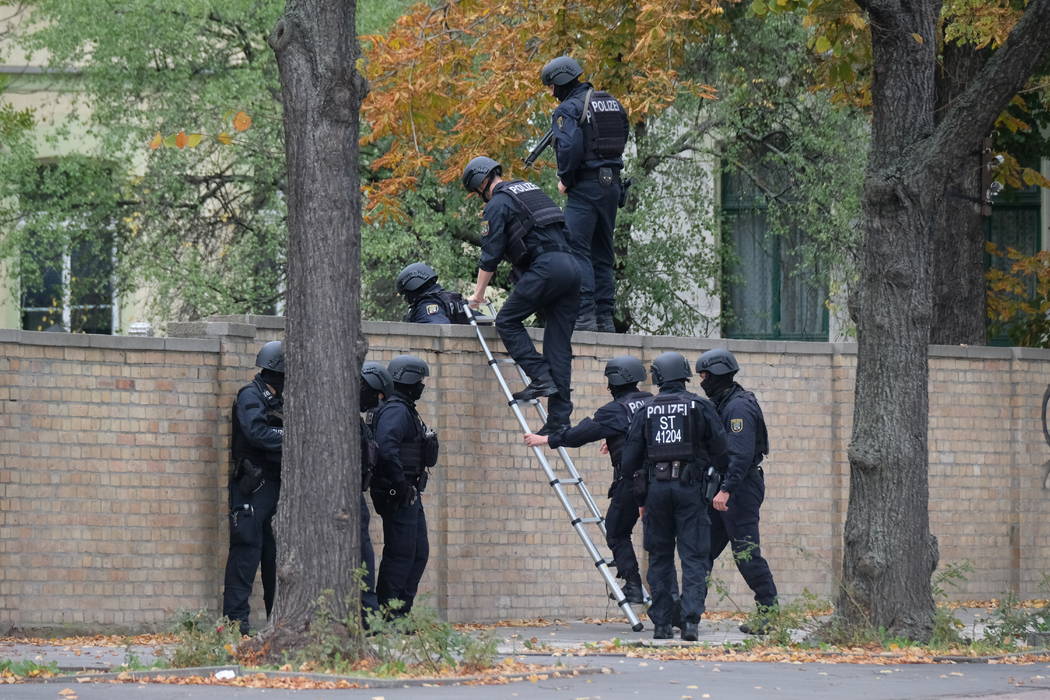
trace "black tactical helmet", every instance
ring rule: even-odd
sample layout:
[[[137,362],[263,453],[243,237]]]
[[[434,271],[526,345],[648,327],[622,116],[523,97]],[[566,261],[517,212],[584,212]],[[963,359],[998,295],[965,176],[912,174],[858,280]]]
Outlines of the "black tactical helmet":
[[[400,384],[412,385],[419,383],[430,374],[428,365],[424,360],[412,355],[399,355],[389,362],[388,371],[393,381]]]
[[[285,366],[283,346],[282,341],[271,341],[262,346],[257,355],[255,365],[263,369],[272,371],[283,374],[285,371]]]
[[[393,380],[388,370],[381,363],[374,361],[368,361],[363,364],[361,374],[361,380],[375,391],[380,392],[388,397],[393,394]]]
[[[621,356],[608,361],[604,371],[609,386],[622,386],[634,384],[645,379],[646,374],[642,362],[633,356]]]
[[[665,352],[653,360],[651,368],[652,381],[659,386],[671,381],[686,379],[692,375],[688,361],[678,352]]]
[[[418,262],[409,265],[402,269],[396,278],[396,288],[398,293],[403,295],[420,291],[437,282],[437,273],[429,264]]]
[[[705,352],[698,358],[696,366],[697,373],[705,371],[718,376],[735,373],[739,370],[739,365],[732,353],[725,349],[720,348],[716,348]]]
[[[480,193],[481,187],[484,182],[494,170],[496,175],[502,175],[502,170],[501,165],[495,160],[486,156],[479,156],[474,158],[468,163],[463,172],[462,179],[462,184],[468,191],[473,192]]]
[[[542,83],[546,86],[560,86],[568,83],[582,75],[583,71],[578,62],[569,56],[563,55],[548,62],[543,68],[541,72],[541,77]]]

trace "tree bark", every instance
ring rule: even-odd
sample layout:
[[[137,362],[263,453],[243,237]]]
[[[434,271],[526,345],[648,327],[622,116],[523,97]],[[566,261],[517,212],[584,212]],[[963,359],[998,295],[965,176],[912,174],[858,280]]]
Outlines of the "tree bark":
[[[352,575],[359,562],[360,447],[357,422],[360,364],[364,353],[359,314],[360,277],[359,256],[361,206],[358,172],[359,106],[368,86],[354,68],[358,53],[355,28],[355,2],[342,0],[288,0],[285,11],[269,38],[278,62],[282,86],[288,182],[288,322],[286,347],[288,386],[282,489],[277,520],[278,592],[271,624],[265,635],[271,654],[299,644],[323,592],[331,591],[328,606],[338,620],[357,614],[359,593]]]
[[[985,134],[974,142],[958,170],[948,173],[947,196],[941,200],[933,245],[934,279],[933,283],[934,307],[930,342],[934,344],[956,344],[985,345],[987,335],[986,330],[985,219],[982,213],[982,151]],[[988,52],[969,45],[949,43],[943,46],[942,62],[937,81],[937,122],[978,73],[988,58]]]
[[[864,182],[860,279],[850,296],[849,307],[859,333],[853,432],[848,452],[851,474],[849,503],[844,536],[843,581],[836,605],[837,621],[852,626],[875,626],[912,639],[928,639],[935,609],[929,580],[938,560],[937,539],[930,533],[928,511],[928,345],[931,335],[933,307],[932,243],[940,205],[946,198],[953,174],[966,163],[973,143],[989,131],[997,114],[1020,88],[1049,47],[1044,37],[1050,22],[1050,0],[1033,0],[1008,39],[935,124],[935,32],[941,6],[937,0],[858,0],[869,16],[874,58],[872,147]]]

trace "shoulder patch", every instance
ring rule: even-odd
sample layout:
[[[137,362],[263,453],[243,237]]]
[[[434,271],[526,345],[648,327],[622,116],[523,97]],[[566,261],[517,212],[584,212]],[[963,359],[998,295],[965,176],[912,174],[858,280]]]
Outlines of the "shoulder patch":
[[[564,121],[564,116],[559,115],[557,119],[557,125],[559,129],[559,130],[563,129]]]
[[[439,306],[436,304],[427,304],[425,308],[425,312],[429,315],[433,315],[439,312]]]
[[[737,433],[742,432],[744,425],[743,419],[739,418],[731,418],[730,421],[730,427],[732,432]]]

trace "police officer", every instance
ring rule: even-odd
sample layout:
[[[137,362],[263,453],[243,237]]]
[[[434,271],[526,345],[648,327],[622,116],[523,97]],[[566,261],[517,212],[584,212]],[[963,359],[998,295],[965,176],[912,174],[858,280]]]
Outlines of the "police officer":
[[[549,397],[547,422],[537,433],[543,435],[568,427],[572,406],[570,398],[571,364],[571,337],[579,302],[580,273],[578,264],[569,251],[563,212],[537,185],[521,180],[503,181],[501,165],[491,158],[481,156],[469,161],[461,179],[467,191],[479,194],[486,203],[483,214],[489,229],[482,239],[482,249],[475,291],[469,301],[473,309],[485,301],[485,292],[501,260],[505,258],[513,265],[517,279],[512,292],[497,315],[495,325],[507,350],[532,381],[526,388],[513,394],[516,401]],[[524,319],[535,313],[542,314],[544,321],[543,354],[538,353],[523,324]]]
[[[239,390],[232,412],[231,439],[233,470],[229,484],[230,526],[229,550],[224,579],[223,615],[239,622],[241,634],[249,633],[249,601],[256,573],[261,565],[266,615],[271,614],[276,588],[276,547],[272,525],[279,498],[283,436],[283,396],[285,365],[283,346],[280,341],[272,341],[262,346],[257,355],[255,365],[262,369],[251,382]]]
[[[411,355],[399,355],[388,364],[388,371],[392,379],[392,395],[375,410],[373,423],[378,452],[378,464],[370,489],[374,506],[383,521],[384,547],[377,583],[378,603],[388,607],[393,600],[400,600],[404,605],[390,612],[396,616],[410,611],[429,556],[429,546],[426,522],[421,495],[426,486],[429,468],[437,462],[437,439],[420,419],[415,404],[425,388],[423,380],[430,373],[426,361]]]
[[[402,269],[396,280],[397,291],[404,296],[410,307],[404,318],[406,322],[445,324],[466,324],[471,321],[464,308],[465,300],[461,294],[444,289],[438,282],[438,275],[432,267],[425,263],[420,262],[411,264]]]
[[[676,546],[682,562],[681,614],[683,618],[681,636],[686,642],[698,639],[698,621],[703,612],[709,563],[709,522],[704,496],[704,481],[711,470],[725,468],[726,437],[713,403],[685,390],[685,384],[691,373],[688,363],[680,353],[668,352],[656,357],[651,366],[652,379],[659,387],[658,395],[647,400],[632,420],[622,455],[622,470],[632,475],[636,501],[643,509],[645,549],[651,555],[647,579],[653,601],[648,613],[654,622],[654,639],[671,639],[673,599],[677,586],[674,556]]]
[[[629,602],[639,604],[644,601],[638,562],[631,542],[631,533],[639,517],[629,474],[626,479],[621,469],[621,459],[625,438],[633,415],[646,399],[652,396],[649,392],[639,390],[637,385],[646,375],[644,367],[639,359],[629,356],[621,356],[608,361],[604,371],[613,400],[598,409],[593,418],[585,419],[574,427],[546,436],[525,434],[525,442],[530,446],[547,445],[554,450],[560,447],[578,447],[604,438],[613,468],[613,481],[607,494],[611,500],[605,519],[607,543],[612,551],[618,577],[625,580],[623,592]]]
[[[541,71],[541,80],[545,86],[549,86],[560,103],[553,113],[552,124],[560,191],[567,195],[565,217],[574,251],[581,262],[581,304],[577,328],[613,332],[614,292],[614,250],[613,235],[617,210],[621,195],[620,172],[624,166],[622,156],[627,142],[629,127],[626,111],[615,97],[579,80],[583,72],[578,62],[569,56],[560,56],[547,63]]]
[[[710,504],[711,528],[710,560],[712,564],[729,543],[738,569],[753,593],[760,612],[756,625],[741,624],[741,631],[751,634],[764,634],[768,629],[768,615],[777,604],[777,590],[768,564],[761,554],[759,532],[760,509],[765,493],[762,459],[769,451],[768,435],[762,411],[754,394],[734,381],[739,365],[732,353],[724,349],[712,349],[702,354],[696,364],[702,388],[715,405],[725,429],[728,445],[728,466],[718,491]]]
[[[360,542],[360,560],[365,569],[364,588],[361,593],[362,612],[378,610],[378,602],[375,588],[375,557],[369,529],[370,523],[370,513],[363,494],[369,488],[378,458],[378,450],[371,424],[374,412],[381,402],[393,394],[393,381],[387,369],[379,362],[369,361],[362,364],[359,407],[364,416],[360,418],[361,444],[361,459]]]

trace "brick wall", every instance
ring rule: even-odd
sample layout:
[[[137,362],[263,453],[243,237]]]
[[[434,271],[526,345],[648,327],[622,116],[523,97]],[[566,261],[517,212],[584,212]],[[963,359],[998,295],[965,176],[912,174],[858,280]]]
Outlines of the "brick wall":
[[[0,628],[157,628],[178,609],[219,608],[226,547],[225,512],[229,409],[237,389],[252,377],[254,353],[261,343],[282,336],[282,318],[231,315],[197,323],[170,324],[170,338],[134,338],[0,330]],[[521,442],[520,431],[468,327],[366,323],[371,359],[386,361],[403,352],[419,354],[432,366],[420,413],[442,436],[442,460],[425,497],[431,542],[431,560],[422,587],[451,621],[613,615],[617,612],[539,467]],[[1024,349],[931,347],[930,449],[931,525],[940,542],[942,562],[973,561],[976,569],[957,598],[989,598],[1008,590],[1035,598],[1049,563],[1046,548],[1050,461],[1039,418],[1042,394],[1050,381],[1050,352]],[[602,370],[607,359],[628,352],[648,361],[664,350],[682,351],[690,360],[716,344],[730,347],[743,367],[739,380],[759,396],[767,417],[773,451],[766,463],[767,501],[763,511],[763,546],[783,595],[831,595],[841,559],[841,531],[848,497],[849,469],[845,451],[851,427],[855,348],[846,344],[731,341],[580,333],[574,342],[574,418],[583,418],[607,400]],[[569,451],[602,508],[610,474],[607,460],[594,445]],[[728,586],[729,600],[708,597],[712,609],[750,605],[749,593],[725,554],[713,574]],[[372,532],[381,553],[381,530],[375,517]],[[262,615],[257,594],[252,615]]]

